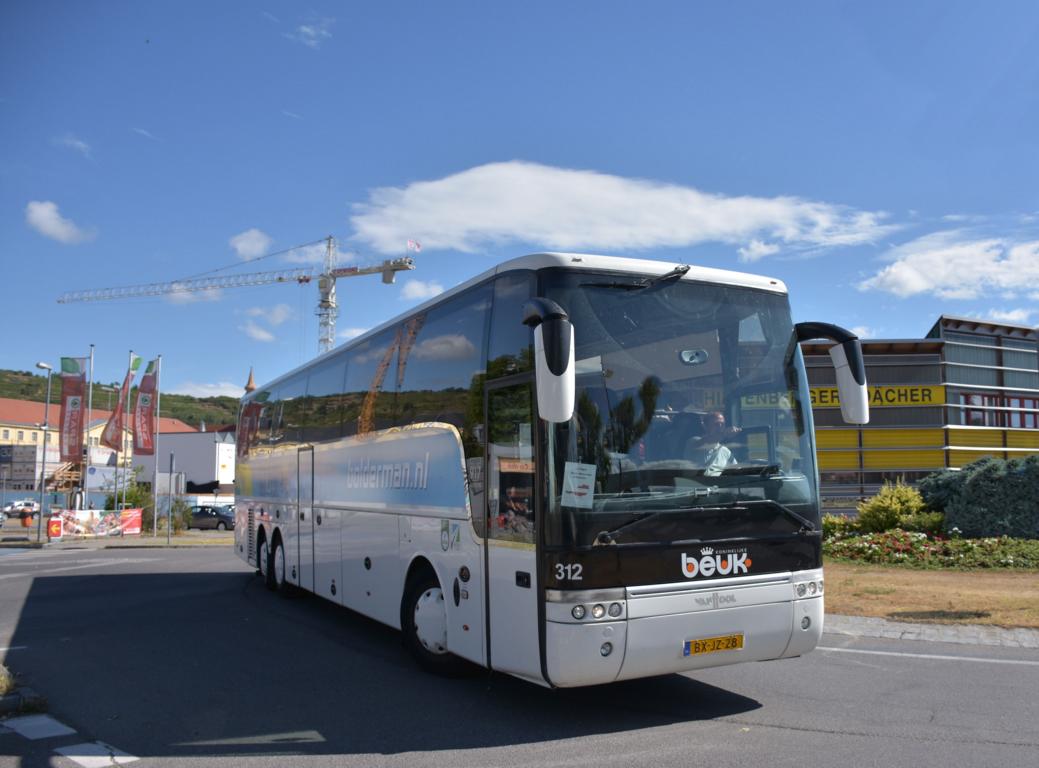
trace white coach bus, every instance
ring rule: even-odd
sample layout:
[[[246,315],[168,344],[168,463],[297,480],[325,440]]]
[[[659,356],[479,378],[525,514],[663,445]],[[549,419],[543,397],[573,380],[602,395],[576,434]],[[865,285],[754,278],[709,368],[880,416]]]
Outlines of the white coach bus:
[[[256,566],[271,590],[303,589],[403,631],[406,644],[425,668],[447,671],[462,659],[548,686],[581,686],[741,662],[798,656],[817,645],[823,624],[820,511],[812,416],[799,340],[830,337],[844,419],[863,424],[869,417],[859,339],[823,322],[793,325],[785,286],[776,279],[653,261],[569,254],[539,254],[508,261],[254,391],[242,401],[238,431],[235,546],[239,557]]]

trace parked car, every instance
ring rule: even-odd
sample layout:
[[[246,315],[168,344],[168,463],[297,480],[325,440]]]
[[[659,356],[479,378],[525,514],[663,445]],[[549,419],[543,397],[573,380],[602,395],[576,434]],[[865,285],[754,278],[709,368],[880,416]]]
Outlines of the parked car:
[[[38,501],[31,499],[24,499],[11,502],[3,507],[4,516],[8,519],[17,518],[19,519],[27,515],[34,516],[39,512],[40,506]]]
[[[200,505],[191,508],[191,524],[189,528],[225,530],[232,530],[234,526],[234,517],[233,512],[228,506]]]

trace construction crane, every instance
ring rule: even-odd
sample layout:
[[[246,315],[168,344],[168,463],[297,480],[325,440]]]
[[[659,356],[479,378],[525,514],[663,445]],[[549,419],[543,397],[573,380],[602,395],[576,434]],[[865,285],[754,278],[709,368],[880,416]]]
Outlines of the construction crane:
[[[219,289],[256,286],[279,283],[306,284],[316,280],[320,298],[315,313],[319,319],[319,349],[322,354],[332,349],[335,343],[335,331],[338,314],[338,305],[336,297],[336,281],[340,278],[381,273],[383,284],[393,284],[397,272],[415,269],[413,258],[403,257],[384,261],[380,264],[361,266],[337,267],[336,240],[330,236],[325,239],[326,247],[324,264],[320,271],[314,267],[191,278],[182,280],[120,287],[66,292],[57,298],[58,303],[88,302],[198,292]]]

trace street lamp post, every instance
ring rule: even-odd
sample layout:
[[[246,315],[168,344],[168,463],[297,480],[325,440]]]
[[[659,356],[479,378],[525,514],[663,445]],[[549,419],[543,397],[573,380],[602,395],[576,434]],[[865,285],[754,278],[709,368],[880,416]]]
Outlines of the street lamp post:
[[[49,425],[49,407],[51,396],[51,384],[52,366],[43,362],[37,362],[36,367],[47,372],[47,386],[43,430],[43,452],[41,464],[40,493],[40,507],[38,520],[37,541],[42,542],[44,508],[48,433]]]

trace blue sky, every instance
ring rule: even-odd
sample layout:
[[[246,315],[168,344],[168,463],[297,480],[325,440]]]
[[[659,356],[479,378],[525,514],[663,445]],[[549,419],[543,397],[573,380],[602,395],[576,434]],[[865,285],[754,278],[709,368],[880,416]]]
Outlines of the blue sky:
[[[345,339],[509,257],[546,249],[619,254],[765,273],[788,283],[796,319],[833,321],[877,338],[920,337],[942,313],[1039,324],[1039,7],[1034,3],[859,3],[379,2],[23,2],[0,5],[0,242],[6,310],[0,368],[24,369],[96,346],[97,379],[121,379],[128,350],[164,357],[164,391],[238,394],[251,365],[265,381],[311,357],[317,351],[316,288],[282,285],[132,301],[58,305],[63,291],[182,279],[232,264],[239,271],[289,268],[313,255],[301,249],[251,265],[249,259],[335,234],[345,263],[369,263],[404,254],[408,238],[422,242],[417,269],[385,287],[376,276],[340,280],[340,329]]]

